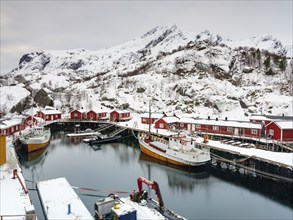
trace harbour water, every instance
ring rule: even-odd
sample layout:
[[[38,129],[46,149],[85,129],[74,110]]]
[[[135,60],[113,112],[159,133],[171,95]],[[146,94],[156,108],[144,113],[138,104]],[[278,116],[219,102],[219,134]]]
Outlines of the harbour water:
[[[79,139],[69,139],[62,133],[54,133],[49,147],[38,155],[30,155],[30,158],[24,158],[24,155],[20,155],[20,161],[25,179],[38,215],[38,219],[44,219],[41,207],[35,187],[35,183],[39,181],[62,177],[66,177],[72,186],[83,187],[95,189],[91,191],[75,189],[90,212],[94,215],[94,203],[102,196],[106,196],[111,193],[121,193],[120,197],[127,196],[132,191],[137,189],[137,178],[141,176],[158,182],[160,187],[165,205],[179,214],[189,219],[293,219],[293,209],[292,188],[285,187],[277,183],[273,183],[266,180],[251,179],[232,172],[209,167],[205,170],[200,170],[189,172],[177,169],[161,164],[142,154],[135,140],[126,140],[122,143],[105,144],[99,147],[93,148]],[[149,191],[152,197],[155,198],[155,192]],[[70,208],[74,213],[74,207]]]

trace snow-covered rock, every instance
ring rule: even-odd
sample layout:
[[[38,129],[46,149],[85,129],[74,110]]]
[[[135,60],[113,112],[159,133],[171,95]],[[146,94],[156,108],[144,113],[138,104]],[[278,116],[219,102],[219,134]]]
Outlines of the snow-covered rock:
[[[23,93],[32,97],[43,87],[53,100],[52,103],[65,112],[73,108],[120,108],[129,106],[129,110],[143,112],[148,110],[149,101],[152,100],[152,109],[157,112],[179,111],[196,113],[203,116],[215,114],[221,117],[242,118],[254,113],[279,114],[292,114],[293,110],[292,98],[292,58],[286,57],[292,50],[291,46],[284,47],[281,42],[269,35],[242,40],[235,41],[224,39],[207,31],[195,34],[183,32],[176,25],[156,27],[142,36],[116,46],[95,51],[81,49],[61,51],[53,50],[45,50],[23,55],[18,66],[0,80],[4,89],[8,78],[23,84],[22,88],[28,91]],[[11,107],[8,101],[6,92],[1,101],[1,106],[5,105],[9,111]],[[286,61],[285,68],[280,65],[282,61]]]

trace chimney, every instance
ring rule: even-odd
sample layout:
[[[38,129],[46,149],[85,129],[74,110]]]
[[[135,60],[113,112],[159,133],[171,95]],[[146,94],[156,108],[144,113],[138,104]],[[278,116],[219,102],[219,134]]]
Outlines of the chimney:
[[[229,120],[227,119],[229,118],[225,117],[225,121]]]
[[[210,120],[210,116],[208,116],[208,120]]]
[[[218,118],[216,118],[216,121],[218,121]]]

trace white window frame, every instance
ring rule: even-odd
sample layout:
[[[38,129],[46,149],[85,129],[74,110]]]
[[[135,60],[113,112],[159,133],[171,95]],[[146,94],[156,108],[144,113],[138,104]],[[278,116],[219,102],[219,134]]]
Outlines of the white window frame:
[[[274,130],[273,129],[269,129],[269,135],[273,135],[272,136],[274,135]]]
[[[164,128],[164,123],[159,123],[159,128]]]
[[[257,129],[251,129],[251,134],[258,134]]]
[[[219,126],[213,126],[213,130],[215,131],[219,131]]]
[[[200,124],[196,124],[195,128],[196,127],[198,129],[202,128],[201,127],[201,125]]]
[[[231,127],[227,127],[227,131],[229,132],[233,132],[233,128]]]

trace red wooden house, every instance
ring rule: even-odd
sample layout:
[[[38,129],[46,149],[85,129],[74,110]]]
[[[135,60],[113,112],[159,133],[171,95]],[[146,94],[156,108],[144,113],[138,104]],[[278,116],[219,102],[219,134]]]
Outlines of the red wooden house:
[[[262,125],[259,123],[243,122],[239,121],[217,120],[219,119],[214,120],[198,119],[187,118],[179,119],[178,126],[179,129],[190,130],[203,133],[207,133],[211,134],[227,136],[243,136],[247,137],[260,138]]]
[[[89,120],[97,120],[98,118],[98,114],[93,110],[89,110],[91,111],[86,112],[86,119]]]
[[[105,111],[100,111],[102,112],[97,112],[97,120],[108,120],[109,118],[108,113]]]
[[[12,135],[16,132],[20,131],[21,130],[23,126],[22,125],[22,118],[16,118],[12,119],[4,119],[0,121],[0,134],[5,135]]]
[[[285,142],[293,142],[293,120],[291,121],[278,121],[272,122],[268,124],[265,126],[265,130],[266,136],[274,140]]]
[[[178,124],[179,118],[178,118],[174,116],[166,116],[168,117],[163,117],[154,122],[155,125],[153,126],[157,129],[173,129],[177,128]]]
[[[164,114],[156,113],[152,113],[151,116],[151,124],[155,124],[153,123],[164,116]],[[149,124],[149,113],[144,113],[146,114],[142,114],[141,117],[141,123],[144,124]]]
[[[30,128],[32,125],[36,125],[38,124],[38,120],[34,117],[30,115],[24,118],[22,123],[21,126],[22,126],[21,129],[24,129],[29,126]]]
[[[70,119],[73,120],[85,120],[87,115],[86,114],[87,111],[82,109],[80,110],[74,110],[70,112]]]
[[[45,110],[38,111],[37,113],[37,117],[39,117],[45,120],[46,121],[52,121],[61,119],[61,117],[62,113],[54,108],[50,107],[46,107]]]
[[[115,110],[111,112],[110,115],[110,121],[126,121],[131,119],[130,112],[126,110]]]

